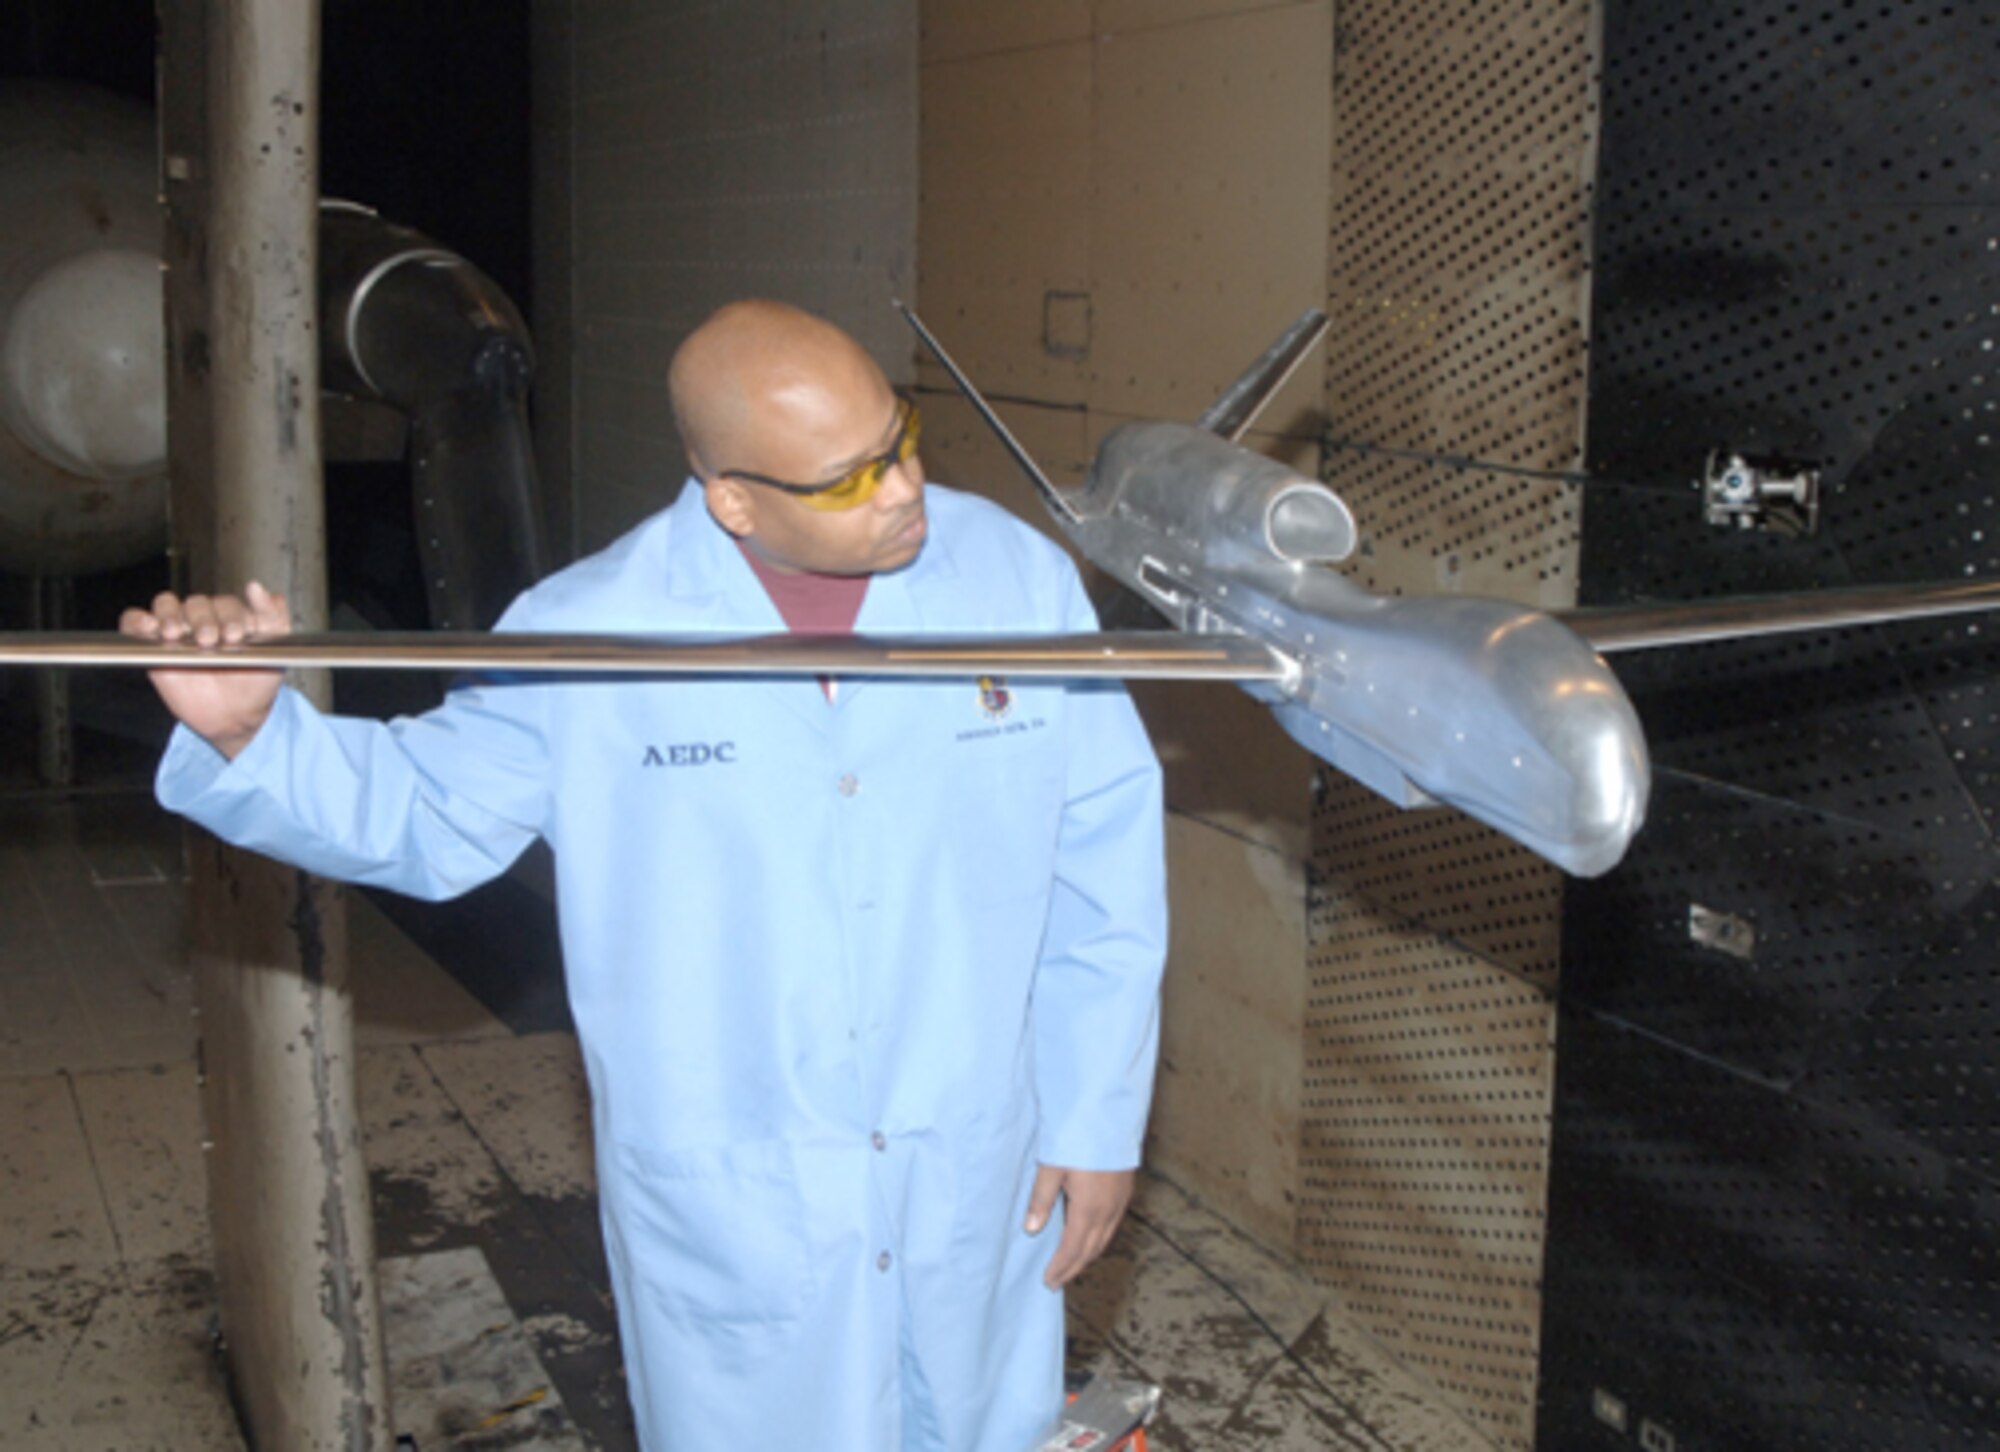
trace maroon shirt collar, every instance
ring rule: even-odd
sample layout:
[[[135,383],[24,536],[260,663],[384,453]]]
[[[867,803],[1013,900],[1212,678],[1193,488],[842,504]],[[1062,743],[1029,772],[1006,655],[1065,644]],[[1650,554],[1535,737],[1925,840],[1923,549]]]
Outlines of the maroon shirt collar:
[[[792,633],[811,635],[835,635],[851,633],[864,599],[870,577],[866,575],[845,576],[777,570],[739,538],[736,545]]]

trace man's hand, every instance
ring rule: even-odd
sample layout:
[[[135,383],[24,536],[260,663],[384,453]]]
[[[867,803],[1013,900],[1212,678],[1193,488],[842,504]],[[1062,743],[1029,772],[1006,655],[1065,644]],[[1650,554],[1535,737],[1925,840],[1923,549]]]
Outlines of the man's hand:
[[[282,681],[282,671],[179,669],[150,671],[150,679],[173,715],[232,760],[253,738],[270,713]],[[127,635],[169,643],[189,642],[207,649],[288,634],[291,624],[287,600],[253,581],[246,587],[245,598],[159,595],[149,609],[126,609],[120,620],[120,630]]]
[[[1135,1171],[1090,1171],[1042,1165],[1038,1168],[1024,1228],[1029,1235],[1039,1234],[1046,1225],[1059,1195],[1065,1199],[1065,1223],[1060,1243],[1044,1274],[1044,1283],[1053,1289],[1065,1286],[1101,1255],[1111,1240],[1132,1198]]]

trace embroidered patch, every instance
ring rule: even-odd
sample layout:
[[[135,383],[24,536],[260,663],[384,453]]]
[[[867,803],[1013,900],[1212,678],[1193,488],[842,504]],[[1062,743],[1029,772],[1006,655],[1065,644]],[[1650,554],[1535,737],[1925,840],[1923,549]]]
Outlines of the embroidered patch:
[[[981,676],[978,680],[980,707],[987,717],[995,720],[1004,719],[1011,711],[1013,700],[1011,693],[1005,686],[1004,678],[995,676]]]

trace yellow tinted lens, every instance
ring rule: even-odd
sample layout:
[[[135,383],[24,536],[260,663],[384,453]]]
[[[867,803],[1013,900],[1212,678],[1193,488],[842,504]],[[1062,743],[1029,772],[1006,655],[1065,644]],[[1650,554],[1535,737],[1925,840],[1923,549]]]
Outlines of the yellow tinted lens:
[[[812,508],[825,511],[840,511],[859,506],[877,491],[890,466],[886,460],[875,460],[860,467],[829,487],[801,497],[802,502]]]
[[[839,511],[857,507],[867,501],[879,488],[890,468],[906,462],[915,455],[921,429],[918,412],[914,404],[907,404],[903,426],[891,453],[861,466],[829,487],[801,497],[809,507],[825,511]]]

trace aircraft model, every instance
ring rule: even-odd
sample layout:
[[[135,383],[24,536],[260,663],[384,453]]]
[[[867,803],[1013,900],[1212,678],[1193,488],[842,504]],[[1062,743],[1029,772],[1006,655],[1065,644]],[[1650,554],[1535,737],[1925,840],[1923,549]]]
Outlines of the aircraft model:
[[[444,669],[608,674],[1104,677],[1235,681],[1270,706],[1282,727],[1315,755],[1404,807],[1448,802],[1578,876],[1598,876],[1618,863],[1644,818],[1651,776],[1643,730],[1604,653],[1976,611],[2000,607],[2000,583],[1949,583],[1554,612],[1473,596],[1378,596],[1332,569],[1355,548],[1355,520],[1332,490],[1236,442],[1326,331],[1325,314],[1310,309],[1192,424],[1156,420],[1122,425],[1103,441],[1080,489],[1055,487],[918,318],[903,308],[906,319],[1031,479],[1058,527],[1084,556],[1165,615],[1173,629],[1034,637],[728,637],[360,632],[305,634],[211,650],[88,633],[0,633],[0,664]]]

